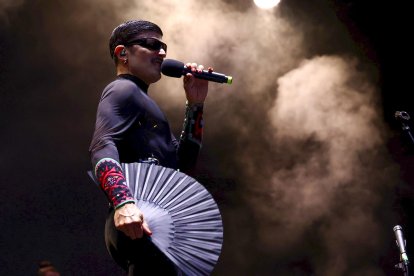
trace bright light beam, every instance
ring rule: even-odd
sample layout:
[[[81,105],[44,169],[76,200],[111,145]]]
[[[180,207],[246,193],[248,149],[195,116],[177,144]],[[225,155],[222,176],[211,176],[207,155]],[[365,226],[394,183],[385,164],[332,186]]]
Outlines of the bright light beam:
[[[270,9],[276,6],[280,3],[280,0],[254,0],[254,2],[259,8],[266,9]]]

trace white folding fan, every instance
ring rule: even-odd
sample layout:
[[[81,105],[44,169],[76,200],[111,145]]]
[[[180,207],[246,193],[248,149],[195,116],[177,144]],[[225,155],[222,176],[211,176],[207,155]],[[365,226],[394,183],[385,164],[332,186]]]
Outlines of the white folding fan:
[[[222,219],[217,204],[207,190],[199,183],[188,175],[172,169],[156,165],[144,163],[123,163],[122,165],[127,183],[135,199],[137,205],[141,210],[152,232],[151,240],[179,269],[185,275],[210,275],[220,255],[223,239],[223,232]]]

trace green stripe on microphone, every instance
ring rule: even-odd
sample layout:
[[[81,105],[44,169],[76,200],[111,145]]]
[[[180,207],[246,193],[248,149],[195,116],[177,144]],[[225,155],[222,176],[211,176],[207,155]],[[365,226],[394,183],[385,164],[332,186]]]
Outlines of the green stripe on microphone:
[[[232,80],[233,80],[232,76],[227,76],[227,84],[232,84]]]

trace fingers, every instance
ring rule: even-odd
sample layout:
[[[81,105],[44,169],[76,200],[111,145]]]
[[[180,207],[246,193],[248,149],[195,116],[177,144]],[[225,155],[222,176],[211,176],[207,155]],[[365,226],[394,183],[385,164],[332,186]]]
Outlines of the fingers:
[[[202,73],[204,69],[204,66],[200,64],[201,65],[197,65],[197,63],[190,63],[190,62],[185,65],[187,69],[191,70],[192,73],[198,72],[196,73]],[[193,75],[191,73],[187,73],[184,77],[184,84],[186,87],[190,87],[195,84],[195,79]],[[209,67],[209,71],[210,69],[212,67]]]
[[[130,237],[131,239],[135,239],[142,238],[143,234],[142,226],[143,222],[143,216],[141,212],[140,216],[136,215],[132,217],[133,222],[128,225],[129,228],[131,228],[132,235]]]
[[[149,227],[147,223],[146,222],[145,220],[142,225],[143,232],[148,235],[152,235],[152,232]]]
[[[133,204],[130,204],[130,206],[124,208],[124,206],[116,210],[114,216],[114,220],[115,226],[118,230],[123,232],[127,236],[132,239],[137,239],[142,238],[143,234],[151,235],[152,233],[148,225],[144,220],[142,212]]]
[[[124,233],[124,234],[132,239],[135,239],[142,238],[143,234],[142,223],[142,219],[137,217],[135,214],[134,216],[130,217],[123,217],[125,218],[119,217],[117,225],[116,223],[116,228]]]
[[[195,64],[197,63],[186,63],[186,67],[192,71],[192,72],[196,72],[196,70],[199,74],[200,73],[204,70],[204,66],[200,64],[200,65]],[[211,68],[210,66],[209,69]]]
[[[184,77],[183,83],[187,101],[190,104],[200,103],[204,103],[208,92],[208,81],[200,76],[205,73],[203,65],[198,65],[195,63],[186,63],[186,68],[192,73],[187,73]],[[212,68],[210,67],[208,72],[212,72]],[[201,73],[199,75],[193,73]]]

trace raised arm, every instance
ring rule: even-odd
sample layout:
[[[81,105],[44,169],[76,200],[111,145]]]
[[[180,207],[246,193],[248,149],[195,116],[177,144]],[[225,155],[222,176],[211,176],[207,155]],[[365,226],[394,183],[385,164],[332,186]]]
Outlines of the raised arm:
[[[204,121],[203,119],[204,103],[208,93],[208,81],[195,78],[194,76],[189,73],[183,78],[183,84],[187,100],[183,128],[180,138],[178,153],[179,166],[182,171],[187,172],[193,168],[196,162],[202,143]],[[186,66],[193,71],[201,71],[204,69],[203,65],[198,65],[194,63],[187,63]]]

